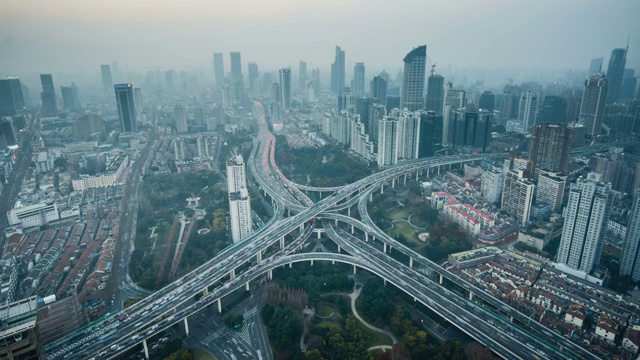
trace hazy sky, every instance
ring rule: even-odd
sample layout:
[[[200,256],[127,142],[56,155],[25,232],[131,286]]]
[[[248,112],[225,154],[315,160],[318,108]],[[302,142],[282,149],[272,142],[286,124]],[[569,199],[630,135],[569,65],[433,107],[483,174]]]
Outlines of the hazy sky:
[[[612,48],[625,47],[628,33],[631,37],[627,66],[640,71],[640,0],[448,0],[438,1],[416,0],[264,0],[260,1],[228,0],[0,0],[0,73],[98,71],[99,64],[118,61],[121,68],[135,70],[190,69],[209,67],[213,51],[225,52],[225,68],[229,71],[228,51],[242,51],[243,73],[249,61],[256,61],[261,69],[274,69],[285,66],[297,68],[298,60],[306,59],[310,66],[325,68],[333,61],[335,44],[346,50],[347,65],[361,60],[370,68],[386,67],[393,71],[400,68],[403,56],[414,46],[427,43],[429,57],[440,66],[476,66],[530,68],[587,68],[591,57],[608,57]]]

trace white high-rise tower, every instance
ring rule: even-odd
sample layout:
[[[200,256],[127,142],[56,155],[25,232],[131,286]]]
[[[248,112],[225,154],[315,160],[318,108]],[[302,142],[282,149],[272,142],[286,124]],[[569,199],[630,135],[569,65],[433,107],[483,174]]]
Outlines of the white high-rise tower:
[[[231,232],[233,241],[237,242],[251,234],[253,232],[250,199],[247,188],[245,168],[242,155],[234,155],[226,162],[227,178],[227,183],[229,200]]]

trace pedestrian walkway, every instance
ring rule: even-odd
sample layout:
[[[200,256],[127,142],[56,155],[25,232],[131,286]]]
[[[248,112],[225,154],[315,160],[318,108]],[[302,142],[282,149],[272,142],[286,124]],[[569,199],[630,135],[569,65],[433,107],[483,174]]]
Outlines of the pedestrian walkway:
[[[348,295],[351,299],[351,309],[354,316],[364,325],[368,328],[375,331],[380,332],[386,335],[391,339],[393,344],[396,344],[398,342],[396,337],[391,332],[376,327],[366,322],[357,312],[355,304],[356,300],[360,294],[362,288],[357,287],[357,284],[355,284],[353,292]]]

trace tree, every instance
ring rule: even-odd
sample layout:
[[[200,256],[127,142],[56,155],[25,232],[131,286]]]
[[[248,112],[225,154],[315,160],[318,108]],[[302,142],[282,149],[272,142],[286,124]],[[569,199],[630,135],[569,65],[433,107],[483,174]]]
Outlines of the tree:
[[[307,351],[305,354],[305,359],[308,360],[325,360],[318,349],[312,349],[314,350]]]
[[[169,356],[163,359],[166,360],[192,360],[193,358],[189,351],[184,350],[180,350],[178,351],[173,353]]]

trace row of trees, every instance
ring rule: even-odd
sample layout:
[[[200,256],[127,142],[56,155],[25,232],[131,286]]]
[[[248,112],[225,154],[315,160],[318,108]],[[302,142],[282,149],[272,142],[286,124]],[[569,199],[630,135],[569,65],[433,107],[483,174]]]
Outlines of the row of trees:
[[[309,302],[315,302],[319,300],[321,294],[337,291],[350,291],[353,287],[353,280],[346,275],[345,265],[339,264],[333,265],[327,262],[317,262],[313,265],[303,263],[297,264],[295,268],[284,268],[276,270],[278,272],[275,277],[280,279],[284,279],[283,283],[289,288],[305,289],[307,293]]]
[[[286,286],[282,287],[273,283],[269,283],[265,285],[264,294],[264,302],[272,306],[276,306],[279,304],[283,304],[292,308],[296,313],[300,313],[308,303],[308,297],[306,292],[302,289],[291,289]]]
[[[361,323],[350,314],[346,319],[342,328],[334,324],[327,326],[314,326],[311,330],[311,335],[308,342],[308,347],[304,357],[308,360],[337,359],[354,360],[369,359],[374,360],[373,355],[367,351],[367,345],[370,340],[370,334],[366,331]]]
[[[261,310],[261,316],[266,326],[270,342],[274,346],[276,354],[280,354],[275,359],[293,359],[300,358],[299,342],[303,329],[302,319],[294,310],[284,304],[280,304],[276,306],[265,304]]]

